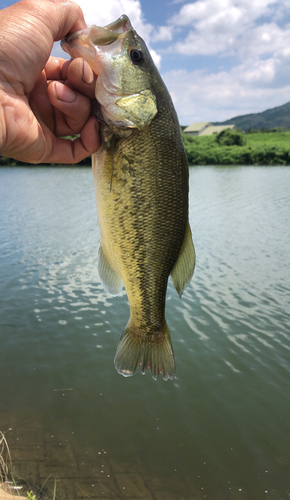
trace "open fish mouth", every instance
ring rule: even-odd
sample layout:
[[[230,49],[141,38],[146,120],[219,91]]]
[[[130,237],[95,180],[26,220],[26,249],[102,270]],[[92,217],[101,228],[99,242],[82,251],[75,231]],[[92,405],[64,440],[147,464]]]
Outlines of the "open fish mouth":
[[[126,38],[125,37],[128,31],[133,30],[133,28],[129,19],[126,15],[123,15],[115,21],[103,27],[98,26],[94,25],[89,28],[76,32],[69,34],[61,41],[61,45],[64,51],[70,54],[71,48],[76,44],[87,44],[92,46],[92,48],[96,46],[104,46],[109,45],[113,43],[118,39]]]
[[[87,61],[91,68],[97,76],[95,91],[95,95],[98,105],[94,111],[100,120],[111,126],[136,128],[141,129],[148,125],[157,112],[156,100],[151,90],[151,84],[148,79],[144,78],[144,74],[141,69],[145,59],[149,60],[150,56],[142,40],[133,28],[129,19],[125,14],[115,21],[103,27],[94,25],[89,28],[67,35],[61,42],[63,50],[73,58],[81,57]]]

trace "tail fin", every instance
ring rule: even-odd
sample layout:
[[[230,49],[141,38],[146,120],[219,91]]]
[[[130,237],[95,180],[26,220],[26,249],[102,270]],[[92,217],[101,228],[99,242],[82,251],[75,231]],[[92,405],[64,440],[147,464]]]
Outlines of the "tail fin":
[[[160,373],[164,380],[173,379],[175,374],[175,367],[174,356],[170,337],[170,333],[166,321],[162,329],[155,338],[156,340],[154,343],[154,336],[148,335],[144,336],[136,335],[136,331],[128,324],[123,333],[116,351],[114,361],[116,370],[125,377],[134,375],[141,366],[142,375],[146,373],[147,369],[151,370],[153,379],[157,380]]]

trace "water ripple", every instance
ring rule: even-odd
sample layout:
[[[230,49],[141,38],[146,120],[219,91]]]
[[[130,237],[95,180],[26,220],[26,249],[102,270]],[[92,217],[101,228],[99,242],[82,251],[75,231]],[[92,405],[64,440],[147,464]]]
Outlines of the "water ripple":
[[[47,430],[56,425],[50,435],[74,432],[78,440],[74,453],[78,464],[83,456],[85,443],[98,450],[102,448],[123,463],[136,463],[153,474],[169,474],[178,467],[190,478],[200,476],[203,485],[219,485],[221,498],[227,498],[225,485],[243,483],[252,489],[263,482],[262,473],[271,470],[266,487],[276,489],[278,483],[282,499],[290,478],[282,475],[283,457],[289,456],[289,390],[290,234],[288,230],[290,169],[238,167],[226,168],[203,167],[190,169],[190,218],[197,256],[194,279],[180,299],[170,281],[168,289],[166,316],[171,332],[177,367],[177,378],[173,383],[153,382],[149,376],[124,379],[115,372],[113,360],[116,347],[130,313],[125,292],[113,299],[103,289],[97,273],[97,248],[99,239],[92,176],[88,169],[0,169],[0,202],[1,336],[0,369],[5,385],[5,397],[0,397],[0,414],[9,407],[16,415],[30,409]],[[57,387],[74,387],[68,404],[52,390]]]

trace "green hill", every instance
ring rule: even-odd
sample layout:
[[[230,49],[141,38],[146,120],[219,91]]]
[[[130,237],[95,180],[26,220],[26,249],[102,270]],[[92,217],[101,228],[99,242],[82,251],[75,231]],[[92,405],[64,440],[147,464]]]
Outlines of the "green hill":
[[[221,125],[234,124],[239,128],[244,131],[248,131],[250,129],[260,130],[263,129],[271,129],[279,127],[290,129],[290,102],[283,105],[273,108],[260,113],[255,113],[239,116],[237,116],[223,122],[216,122],[212,124],[217,125]]]

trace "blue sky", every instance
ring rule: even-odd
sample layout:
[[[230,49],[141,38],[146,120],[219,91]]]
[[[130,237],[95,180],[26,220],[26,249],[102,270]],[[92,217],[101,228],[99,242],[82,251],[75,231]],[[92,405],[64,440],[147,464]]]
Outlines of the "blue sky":
[[[237,115],[263,111],[290,101],[290,0],[105,0],[76,0],[82,8],[88,25],[95,24],[102,25],[111,22],[124,13],[129,16],[134,27],[146,42],[172,96],[181,124],[186,125],[196,121],[221,121]],[[0,0],[1,7],[11,4],[9,0]],[[55,48],[54,53],[60,54],[59,49]]]

